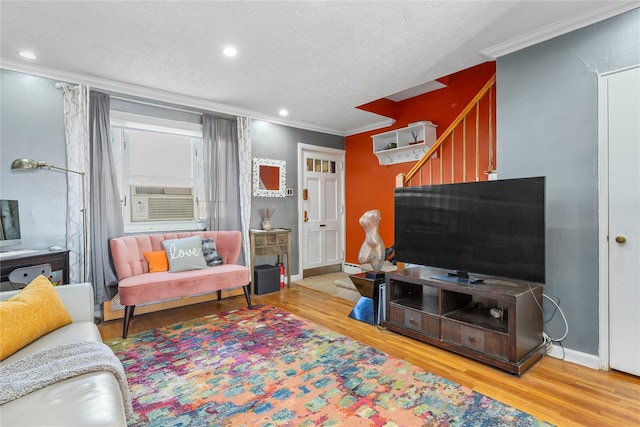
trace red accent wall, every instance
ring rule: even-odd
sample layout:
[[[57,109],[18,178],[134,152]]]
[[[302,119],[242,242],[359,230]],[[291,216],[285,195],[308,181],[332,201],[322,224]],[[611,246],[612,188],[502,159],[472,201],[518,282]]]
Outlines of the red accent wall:
[[[437,125],[438,137],[447,128],[496,71],[495,62],[487,62],[445,77],[448,81],[448,87],[396,103],[395,113],[397,120],[392,126],[346,137],[345,143],[346,235],[346,262],[357,263],[358,253],[364,239],[364,232],[358,221],[364,212],[373,209],[380,210],[382,219],[379,228],[380,234],[387,248],[393,244],[393,198],[396,176],[400,173],[408,173],[416,162],[411,162],[385,166],[379,165],[377,157],[373,153],[371,135],[405,127],[410,123],[426,119]],[[475,177],[475,163],[467,167],[468,177]],[[486,168],[488,155],[481,154],[480,166]],[[461,180],[463,171],[455,170],[456,182]],[[445,149],[442,154],[443,160],[450,156]],[[462,147],[459,143],[456,147],[456,152],[461,152]],[[438,177],[441,171],[434,169],[433,174]],[[452,173],[444,166],[443,173]],[[476,149],[468,146],[467,151]],[[487,177],[481,174],[481,180]],[[480,153],[487,152],[486,148]]]

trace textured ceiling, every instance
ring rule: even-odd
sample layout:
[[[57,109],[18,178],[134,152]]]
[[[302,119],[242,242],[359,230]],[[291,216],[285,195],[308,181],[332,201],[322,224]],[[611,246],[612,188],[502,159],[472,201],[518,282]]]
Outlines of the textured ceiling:
[[[204,105],[220,106],[220,111],[243,114],[344,135],[380,122],[383,118],[355,107],[382,98],[486,61],[479,52],[539,29],[603,7],[603,1],[453,1],[373,2],[351,1],[328,2],[100,1],[70,2],[64,1],[2,1],[0,5],[1,27],[1,55],[5,68],[20,69],[19,50],[32,50],[38,57],[24,67],[60,71],[60,75],[81,76],[97,87],[114,82],[150,89],[149,93],[169,93],[198,99]],[[238,56],[232,59],[222,56],[222,50],[228,43],[238,47]],[[277,118],[279,108],[287,108],[291,114],[285,119]]]

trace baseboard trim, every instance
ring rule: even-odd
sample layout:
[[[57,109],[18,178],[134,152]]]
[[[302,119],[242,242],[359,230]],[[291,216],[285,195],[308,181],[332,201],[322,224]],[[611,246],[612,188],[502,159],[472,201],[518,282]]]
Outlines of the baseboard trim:
[[[363,271],[361,267],[359,265],[350,263],[344,263],[343,271],[348,274],[355,274],[360,273]]]
[[[547,354],[548,356],[565,361],[573,363],[597,370],[600,370],[600,361],[598,356],[570,349],[564,348],[558,345],[554,345]]]
[[[332,265],[320,267],[303,270],[302,276],[305,278],[332,273],[341,271],[341,265],[339,264]]]

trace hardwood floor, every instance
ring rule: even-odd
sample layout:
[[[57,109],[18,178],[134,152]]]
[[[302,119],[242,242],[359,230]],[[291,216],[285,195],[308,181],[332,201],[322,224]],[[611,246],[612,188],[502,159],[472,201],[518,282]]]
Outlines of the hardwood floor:
[[[603,372],[547,357],[522,376],[517,377],[443,350],[368,324],[347,317],[353,306],[351,302],[309,289],[294,285],[280,292],[252,297],[253,303],[272,305],[321,325],[470,388],[558,426],[640,426],[640,378],[618,372]],[[244,296],[238,296],[227,299],[137,316],[131,322],[129,334],[239,307],[246,307]],[[118,338],[122,332],[122,320],[115,320],[99,325],[103,339]]]

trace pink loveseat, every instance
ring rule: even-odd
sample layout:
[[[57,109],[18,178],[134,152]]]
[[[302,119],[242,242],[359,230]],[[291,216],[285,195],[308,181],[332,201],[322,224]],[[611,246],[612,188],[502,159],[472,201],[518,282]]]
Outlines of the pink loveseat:
[[[241,250],[241,233],[237,231],[206,231],[204,232],[187,232],[125,236],[111,239],[110,246],[115,269],[119,279],[118,288],[121,303],[125,308],[123,327],[123,338],[126,338],[130,320],[133,316],[136,305],[160,301],[173,298],[184,297],[217,291],[219,301],[222,291],[242,287],[247,301],[248,307],[252,308],[250,297],[250,269],[236,263]],[[177,272],[149,272],[149,265],[144,255],[145,252],[165,250],[161,242],[165,240],[189,237],[199,235],[203,238],[213,238],[216,244],[216,250],[223,260],[223,264],[201,269]]]

